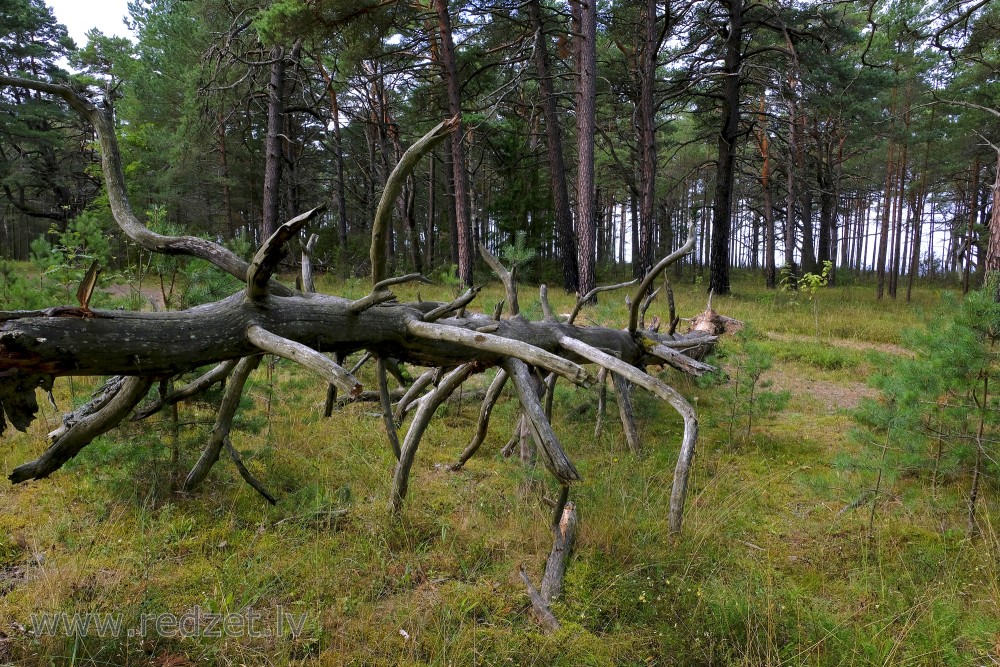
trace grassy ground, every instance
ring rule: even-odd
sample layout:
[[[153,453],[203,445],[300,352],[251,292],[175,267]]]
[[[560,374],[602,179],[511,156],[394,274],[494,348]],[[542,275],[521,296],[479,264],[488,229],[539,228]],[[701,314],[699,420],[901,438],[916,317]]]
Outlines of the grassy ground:
[[[627,452],[612,400],[604,433],[594,439],[596,392],[558,385],[554,426],[585,479],[574,491],[582,524],[563,595],[553,608],[564,629],[554,637],[539,633],[516,571],[522,564],[537,582],[551,543],[543,495],[555,492],[546,474],[497,453],[512,431],[516,410],[510,397],[496,407],[487,444],[461,473],[445,471],[473,434],[478,405],[448,403],[423,438],[402,520],[392,521],[386,511],[393,460],[372,405],[355,404],[323,420],[324,386],[284,361],[256,371],[233,442],[281,502],[269,508],[240,480],[228,459],[218,463],[201,493],[186,497],[171,490],[195,459],[213,418],[207,403],[184,404],[177,436],[166,420],[121,429],[91,446],[50,480],[0,488],[0,663],[32,665],[487,665],[994,665],[1000,658],[1000,544],[995,480],[990,480],[981,509],[985,535],[973,541],[964,532],[968,475],[945,479],[935,490],[925,476],[889,475],[882,503],[849,508],[874,482],[877,460],[850,437],[852,421],[846,411],[867,391],[863,381],[887,355],[902,354],[900,329],[920,325],[940,306],[937,291],[919,289],[912,304],[874,301],[870,287],[827,288],[814,303],[738,283],[734,296],[714,300],[717,311],[753,323],[776,362],[769,379],[794,393],[787,410],[757,422],[751,437],[733,437],[712,418],[729,410],[720,390],[703,388],[672,373],[664,376],[698,405],[704,426],[692,478],[683,536],[668,537],[666,513],[681,424],[669,407],[636,394],[645,451],[638,457]],[[139,628],[142,616],[197,609],[204,613],[258,611],[267,637],[160,637],[148,627],[145,637],[56,632],[54,636],[31,635],[33,613],[119,613],[124,628]],[[95,382],[62,379],[55,393],[59,411],[46,403],[30,433],[8,435],[0,449],[0,466],[6,471],[38,454],[63,409],[86,398]],[[583,320],[624,327],[627,315],[618,295],[585,312]],[[702,287],[677,287],[678,310],[687,317],[705,307]],[[303,622],[300,634],[274,632],[277,608]],[[520,298],[526,316],[541,317],[536,291],[525,287]],[[362,281],[320,287],[350,297],[368,292]],[[488,313],[501,294],[494,286],[477,300]],[[557,312],[568,312],[571,301],[556,291],[549,295]],[[421,287],[423,298],[449,298],[447,289]],[[375,384],[369,369],[360,376],[367,387]],[[416,289],[403,288],[400,299],[416,297]]]

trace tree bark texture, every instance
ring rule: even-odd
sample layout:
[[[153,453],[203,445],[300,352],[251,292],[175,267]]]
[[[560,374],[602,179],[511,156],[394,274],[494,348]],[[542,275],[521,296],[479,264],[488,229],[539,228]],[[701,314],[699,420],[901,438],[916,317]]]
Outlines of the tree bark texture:
[[[449,135],[453,184],[454,190],[458,275],[467,286],[471,286],[473,279],[473,244],[471,220],[469,210],[469,189],[463,142],[464,126],[461,121],[461,105],[460,84],[453,40],[451,19],[447,0],[434,0],[434,7],[437,15],[440,40],[440,56],[447,90],[448,112],[451,117],[459,117],[457,131]]]
[[[743,0],[727,0],[723,3],[728,9],[727,31],[724,51],[722,106],[722,120],[718,141],[718,149],[715,197],[713,207],[713,228],[711,252],[709,290],[715,294],[728,294],[730,290],[730,250],[732,223],[732,200],[737,149],[737,140],[739,133],[743,19]]]
[[[274,232],[278,224],[280,201],[280,188],[282,169],[283,106],[285,67],[284,48],[278,44],[271,48],[270,57],[272,61],[270,78],[268,85],[268,100],[267,131],[265,139],[265,164],[263,209],[261,229],[261,241],[270,237]]]
[[[563,288],[570,293],[578,292],[579,278],[576,235],[574,231],[563,154],[562,138],[545,33],[545,24],[540,0],[529,0],[528,9],[535,32],[535,66],[543,98],[543,106],[553,202],[563,268]]]
[[[576,104],[578,162],[577,187],[577,217],[579,290],[581,294],[591,291],[596,285],[596,212],[595,157],[594,153],[596,108],[596,36],[597,10],[595,0],[572,0],[571,5],[574,17],[577,73]]]

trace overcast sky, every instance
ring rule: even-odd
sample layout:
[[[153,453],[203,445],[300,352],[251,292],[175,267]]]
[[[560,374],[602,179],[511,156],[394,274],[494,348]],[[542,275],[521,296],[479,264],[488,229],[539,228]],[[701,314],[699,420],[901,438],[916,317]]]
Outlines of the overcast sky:
[[[52,8],[57,21],[65,25],[78,46],[84,46],[86,42],[85,33],[92,28],[97,28],[107,35],[131,37],[132,36],[123,23],[123,19],[128,13],[127,0],[46,0],[47,4]]]

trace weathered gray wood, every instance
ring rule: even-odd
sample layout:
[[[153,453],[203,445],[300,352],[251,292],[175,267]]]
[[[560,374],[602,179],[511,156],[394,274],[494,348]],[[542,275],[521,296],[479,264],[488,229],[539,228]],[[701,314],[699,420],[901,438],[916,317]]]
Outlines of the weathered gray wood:
[[[597,286],[582,296],[578,296],[577,301],[567,320],[567,324],[573,324],[582,307],[590,302],[597,294],[620,289],[636,284],[639,279],[617,284],[602,286]]]
[[[499,277],[505,288],[506,297],[505,302],[511,317],[515,317],[519,315],[519,307],[515,273],[508,271],[496,256],[491,253],[482,243],[479,243],[479,250],[481,255],[494,273]]]
[[[382,289],[383,290],[374,290],[366,296],[352,302],[348,307],[349,311],[356,314],[361,313],[373,307],[396,299],[395,295],[390,291]]]
[[[382,280],[374,285],[371,293],[363,297],[352,302],[349,306],[349,311],[353,313],[359,313],[377,305],[396,300],[395,295],[387,288],[394,285],[417,281],[424,283],[431,284],[431,281],[419,273],[412,273],[401,276],[393,277]]]
[[[659,363],[625,331],[604,327],[578,327],[552,322],[530,322],[517,317],[498,322],[488,317],[470,315],[464,319],[447,318],[433,323],[420,322],[425,308],[431,310],[441,304],[389,304],[357,314],[349,312],[350,301],[335,296],[319,294],[269,298],[266,309],[245,302],[241,292],[219,302],[187,310],[160,312],[94,311],[94,317],[49,317],[35,313],[0,312],[0,372],[39,373],[50,375],[170,375],[254,353],[257,347],[247,338],[247,329],[255,324],[281,337],[305,344],[321,352],[351,353],[365,348],[409,362],[430,366],[452,366],[476,359],[493,364],[506,356],[532,353],[531,347],[541,349],[524,360],[565,376],[578,383],[588,375],[575,364],[551,353],[559,351],[558,338],[568,336],[610,351],[633,364]],[[474,331],[485,322],[499,327],[491,334]],[[644,331],[643,336],[668,345],[672,342]]]
[[[395,422],[393,418],[391,400],[387,380],[387,367],[385,359],[379,358],[377,364],[377,381],[379,389],[380,402],[383,421],[393,454],[398,461],[400,457],[401,450]]]
[[[501,450],[500,454],[504,458],[509,458],[520,441],[522,429],[523,416],[519,415],[515,422],[515,426],[514,431],[508,441]]]
[[[563,485],[581,480],[577,470],[566,454],[544,413],[535,384],[525,364],[518,359],[510,358],[503,362],[503,367],[512,381],[519,398],[527,427],[543,455],[542,460],[552,475]]]
[[[665,279],[665,287],[668,303],[668,318],[669,322],[667,334],[672,336],[675,332],[680,320],[676,313],[674,294],[669,279]]]
[[[410,407],[415,400],[433,381],[436,374],[436,369],[432,369],[425,372],[414,381],[402,396],[397,404],[394,415],[395,421],[397,425],[401,425]]]
[[[272,273],[286,252],[285,244],[296,235],[307,223],[325,210],[325,205],[321,205],[294,218],[279,226],[269,238],[264,242],[255,255],[248,267],[245,279],[247,284],[246,295],[251,301],[262,302],[268,295],[268,288]]]
[[[528,424],[527,418],[522,415],[519,421],[518,444],[519,457],[521,462],[526,465],[531,466],[535,463],[537,456],[537,451],[536,440],[531,428]]]
[[[353,393],[361,391],[356,379],[319,352],[341,355],[364,349],[379,356],[437,368],[457,368],[422,400],[406,440],[414,440],[405,470],[406,442],[402,447],[392,498],[396,510],[406,491],[406,478],[421,434],[435,409],[470,373],[492,365],[502,365],[514,381],[524,413],[520,430],[536,440],[550,469],[564,484],[579,477],[552,431],[525,363],[587,386],[590,378],[577,361],[595,361],[667,399],[685,417],[685,437],[675,474],[671,506],[671,529],[679,529],[687,472],[697,432],[693,411],[678,393],[637,369],[660,358],[649,351],[659,344],[672,348],[675,338],[635,332],[639,302],[658,273],[689,249],[693,238],[649,272],[632,302],[629,330],[622,332],[603,327],[576,327],[556,321],[542,292],[545,321],[529,322],[517,315],[516,277],[483,248],[484,256],[505,282],[512,318],[498,322],[483,315],[466,315],[461,305],[457,317],[445,317],[455,306],[430,303],[399,304],[386,287],[397,279],[384,279],[386,232],[393,200],[420,154],[460,122],[457,117],[434,129],[405,154],[390,178],[377,212],[371,250],[373,292],[357,302],[324,295],[298,293],[270,279],[283,243],[301,226],[301,220],[291,221],[262,247],[251,265],[218,244],[194,237],[169,237],[155,234],[140,223],[128,201],[118,146],[110,112],[99,108],[69,87],[0,76],[0,85],[14,85],[62,97],[95,127],[101,147],[102,165],[112,214],[124,233],[149,251],[201,257],[230,274],[247,279],[246,289],[222,301],[186,311],[161,313],[127,313],[68,308],[22,313],[0,313],[0,411],[18,428],[24,429],[36,414],[35,388],[50,386],[53,377],[61,375],[129,375],[152,379],[172,376],[199,366],[243,358],[236,370],[263,348],[298,361]],[[246,378],[227,387],[223,403],[237,401]],[[124,417],[131,405],[119,415],[109,411],[121,394],[92,416]],[[571,321],[595,291],[581,298],[571,317]],[[443,317],[433,324],[422,320]]]
[[[642,329],[646,328],[645,321],[645,315],[648,309],[660,291],[660,287],[646,295],[640,308],[639,317],[639,324],[638,329]]]
[[[13,470],[9,477],[11,483],[18,483],[31,479],[41,479],[47,477],[76,455],[95,438],[110,430],[119,424],[147,393],[153,382],[151,377],[129,377],[122,381],[113,396],[97,410],[82,417],[56,438],[45,452],[36,460],[20,465]]]
[[[526,586],[531,603],[532,614],[545,631],[549,633],[554,633],[560,629],[560,623],[550,609],[548,604],[532,583],[526,572],[522,568],[519,572],[520,577]]]
[[[328,382],[324,410],[324,417],[328,418],[332,416],[333,410],[335,405],[339,405],[337,398],[338,392],[336,385]],[[346,353],[339,352],[334,355],[335,363],[342,365],[347,357]],[[349,371],[352,375],[359,369],[361,364],[371,356],[370,353],[366,353],[354,368]]]
[[[663,271],[693,249],[695,243],[697,227],[696,221],[692,220],[689,227],[687,239],[683,245],[658,262],[644,277],[631,301],[628,331],[634,334],[638,327],[639,313],[644,296],[655,280]]]
[[[547,561],[541,585],[541,597],[549,604],[561,595],[568,561],[575,540],[578,522],[575,504],[567,501],[562,508],[561,517],[557,524],[553,527],[553,545]]]
[[[272,505],[277,505],[277,500],[249,470],[244,463],[240,454],[232,444],[230,439],[227,435],[224,439],[224,446],[229,454],[242,478],[259,494],[268,502]]]
[[[675,349],[651,340],[650,344],[646,347],[646,351],[668,365],[687,374],[698,377],[708,373],[715,372],[718,368],[690,357]]]
[[[469,289],[459,297],[452,301],[436,308],[424,315],[423,320],[426,322],[434,322],[448,314],[462,309],[470,303],[478,294],[481,290],[483,286],[476,286]]]
[[[302,290],[307,293],[314,293],[316,290],[312,262],[312,254],[319,239],[318,234],[311,234],[308,240],[305,244],[301,244],[301,268]]]
[[[391,356],[381,357],[380,358],[384,359],[387,373],[395,379],[400,387],[407,387],[411,382],[400,367],[400,361]]]
[[[128,199],[121,158],[110,108],[100,109],[69,86],[36,81],[16,77],[0,76],[0,86],[14,86],[52,94],[62,98],[94,127],[100,146],[101,165],[110,208],[118,225],[129,238],[145,249],[156,253],[188,255],[205,260],[240,280],[245,280],[249,264],[234,253],[220,244],[190,236],[166,236],[152,232],[136,216]],[[295,291],[275,281],[269,286],[273,295],[292,295]]]
[[[358,395],[362,390],[362,386],[354,376],[324,355],[298,342],[276,335],[257,325],[251,325],[246,332],[247,338],[262,351],[292,360],[315,372],[329,382],[350,395]]]
[[[224,381],[236,366],[237,360],[231,360],[220,363],[204,374],[186,385],[169,393],[164,397],[153,402],[136,411],[130,419],[134,421],[145,419],[166,407],[195,396],[208,390],[213,384]]]
[[[354,403],[379,403],[381,400],[381,393],[377,390],[365,390],[356,396],[343,396],[337,399],[335,405],[338,409]],[[394,388],[388,391],[390,400],[398,400],[403,396],[404,390],[401,388]]]
[[[577,340],[567,337],[560,342],[566,348],[648,390],[669,403],[682,417],[684,424],[684,433],[674,474],[669,515],[669,528],[672,533],[680,533],[690,468],[695,453],[698,431],[698,421],[694,410],[688,401],[670,386],[621,360]]]
[[[500,369],[487,390],[481,409],[477,425],[477,431],[470,443],[462,453],[456,463],[451,466],[452,470],[459,470],[476,452],[485,440],[487,434],[491,413],[507,382],[508,377],[506,371]]]
[[[438,124],[406,150],[390,174],[382,193],[373,221],[372,238],[370,249],[370,257],[372,273],[372,284],[376,285],[385,279],[387,231],[395,203],[408,177],[421,159],[458,127],[461,121],[459,115]]]
[[[544,383],[544,411],[547,418],[551,421],[553,411],[554,395],[558,377],[553,373],[549,373],[546,377]]]
[[[607,381],[608,371],[606,368],[602,368],[598,375],[598,400],[596,420],[594,438],[599,439],[602,432],[604,418],[606,410],[607,388]]]
[[[422,435],[438,407],[477,369],[477,364],[466,364],[455,369],[443,378],[436,389],[427,396],[415,415],[402,445],[400,458],[396,466],[390,498],[390,510],[395,514],[400,511],[407,492],[410,472]]]
[[[576,364],[550,353],[543,349],[521,340],[508,339],[497,335],[479,332],[472,332],[462,328],[444,326],[418,321],[409,321],[406,329],[415,336],[429,340],[466,345],[506,357],[519,359],[525,362],[562,375],[577,384],[588,386],[589,376],[586,371]]]
[[[240,360],[231,375],[223,395],[222,401],[216,416],[216,421],[208,441],[199,459],[186,478],[183,487],[187,491],[193,490],[202,483],[219,457],[220,452],[230,432],[233,418],[238,408],[245,384],[250,375],[260,363],[261,355],[250,355]]]
[[[543,313],[543,318],[547,321],[557,321],[557,319],[554,315],[548,300],[547,285],[543,284],[539,286],[539,293],[540,303]]]
[[[88,401],[77,409],[63,415],[61,425],[47,435],[50,442],[62,437],[69,428],[81,419],[102,409],[119,391],[126,378],[122,376],[113,376],[106,379],[104,383],[94,392]],[[34,399],[34,387],[29,392]]]
[[[632,453],[637,454],[641,451],[641,441],[636,423],[632,398],[632,386],[630,382],[616,373],[612,373],[611,377],[615,388],[620,417],[627,445]]]

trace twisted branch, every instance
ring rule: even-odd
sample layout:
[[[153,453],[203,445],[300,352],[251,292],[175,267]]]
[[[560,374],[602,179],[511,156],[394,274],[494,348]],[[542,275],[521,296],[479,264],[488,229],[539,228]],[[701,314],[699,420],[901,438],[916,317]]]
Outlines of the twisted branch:
[[[373,285],[378,285],[385,277],[387,232],[394,205],[403,188],[408,177],[422,157],[436,146],[460,125],[460,116],[455,116],[437,125],[405,151],[388,178],[377,208],[373,222],[370,255]]]
[[[565,348],[592,362],[604,367],[630,381],[643,387],[669,403],[680,415],[684,422],[684,434],[674,475],[669,518],[669,528],[672,533],[680,533],[690,465],[694,455],[698,432],[698,421],[693,408],[678,392],[661,381],[621,360],[584,343],[568,337],[562,337],[559,342]]]
[[[400,458],[396,467],[391,492],[390,509],[395,515],[400,511],[407,492],[409,475],[422,435],[438,407],[477,369],[477,364],[471,363],[460,366],[444,377],[438,387],[426,397],[415,415],[402,445]]]
[[[75,456],[87,445],[97,437],[110,430],[123,421],[131,410],[143,399],[152,385],[153,379],[149,377],[127,377],[119,384],[116,392],[99,409],[84,416],[70,426],[56,437],[48,449],[37,459],[16,467],[9,476],[10,481],[15,484],[31,479],[41,479],[47,477]]]
[[[697,223],[693,220],[689,226],[687,239],[683,245],[656,264],[644,277],[631,301],[628,332],[634,334],[638,328],[639,312],[644,295],[658,276],[669,266],[680,259],[695,246]]]
[[[459,470],[476,452],[485,440],[492,411],[508,380],[507,372],[501,369],[494,378],[487,391],[482,404],[478,421],[477,431],[470,443],[462,453],[456,463],[451,466],[451,470]]]

